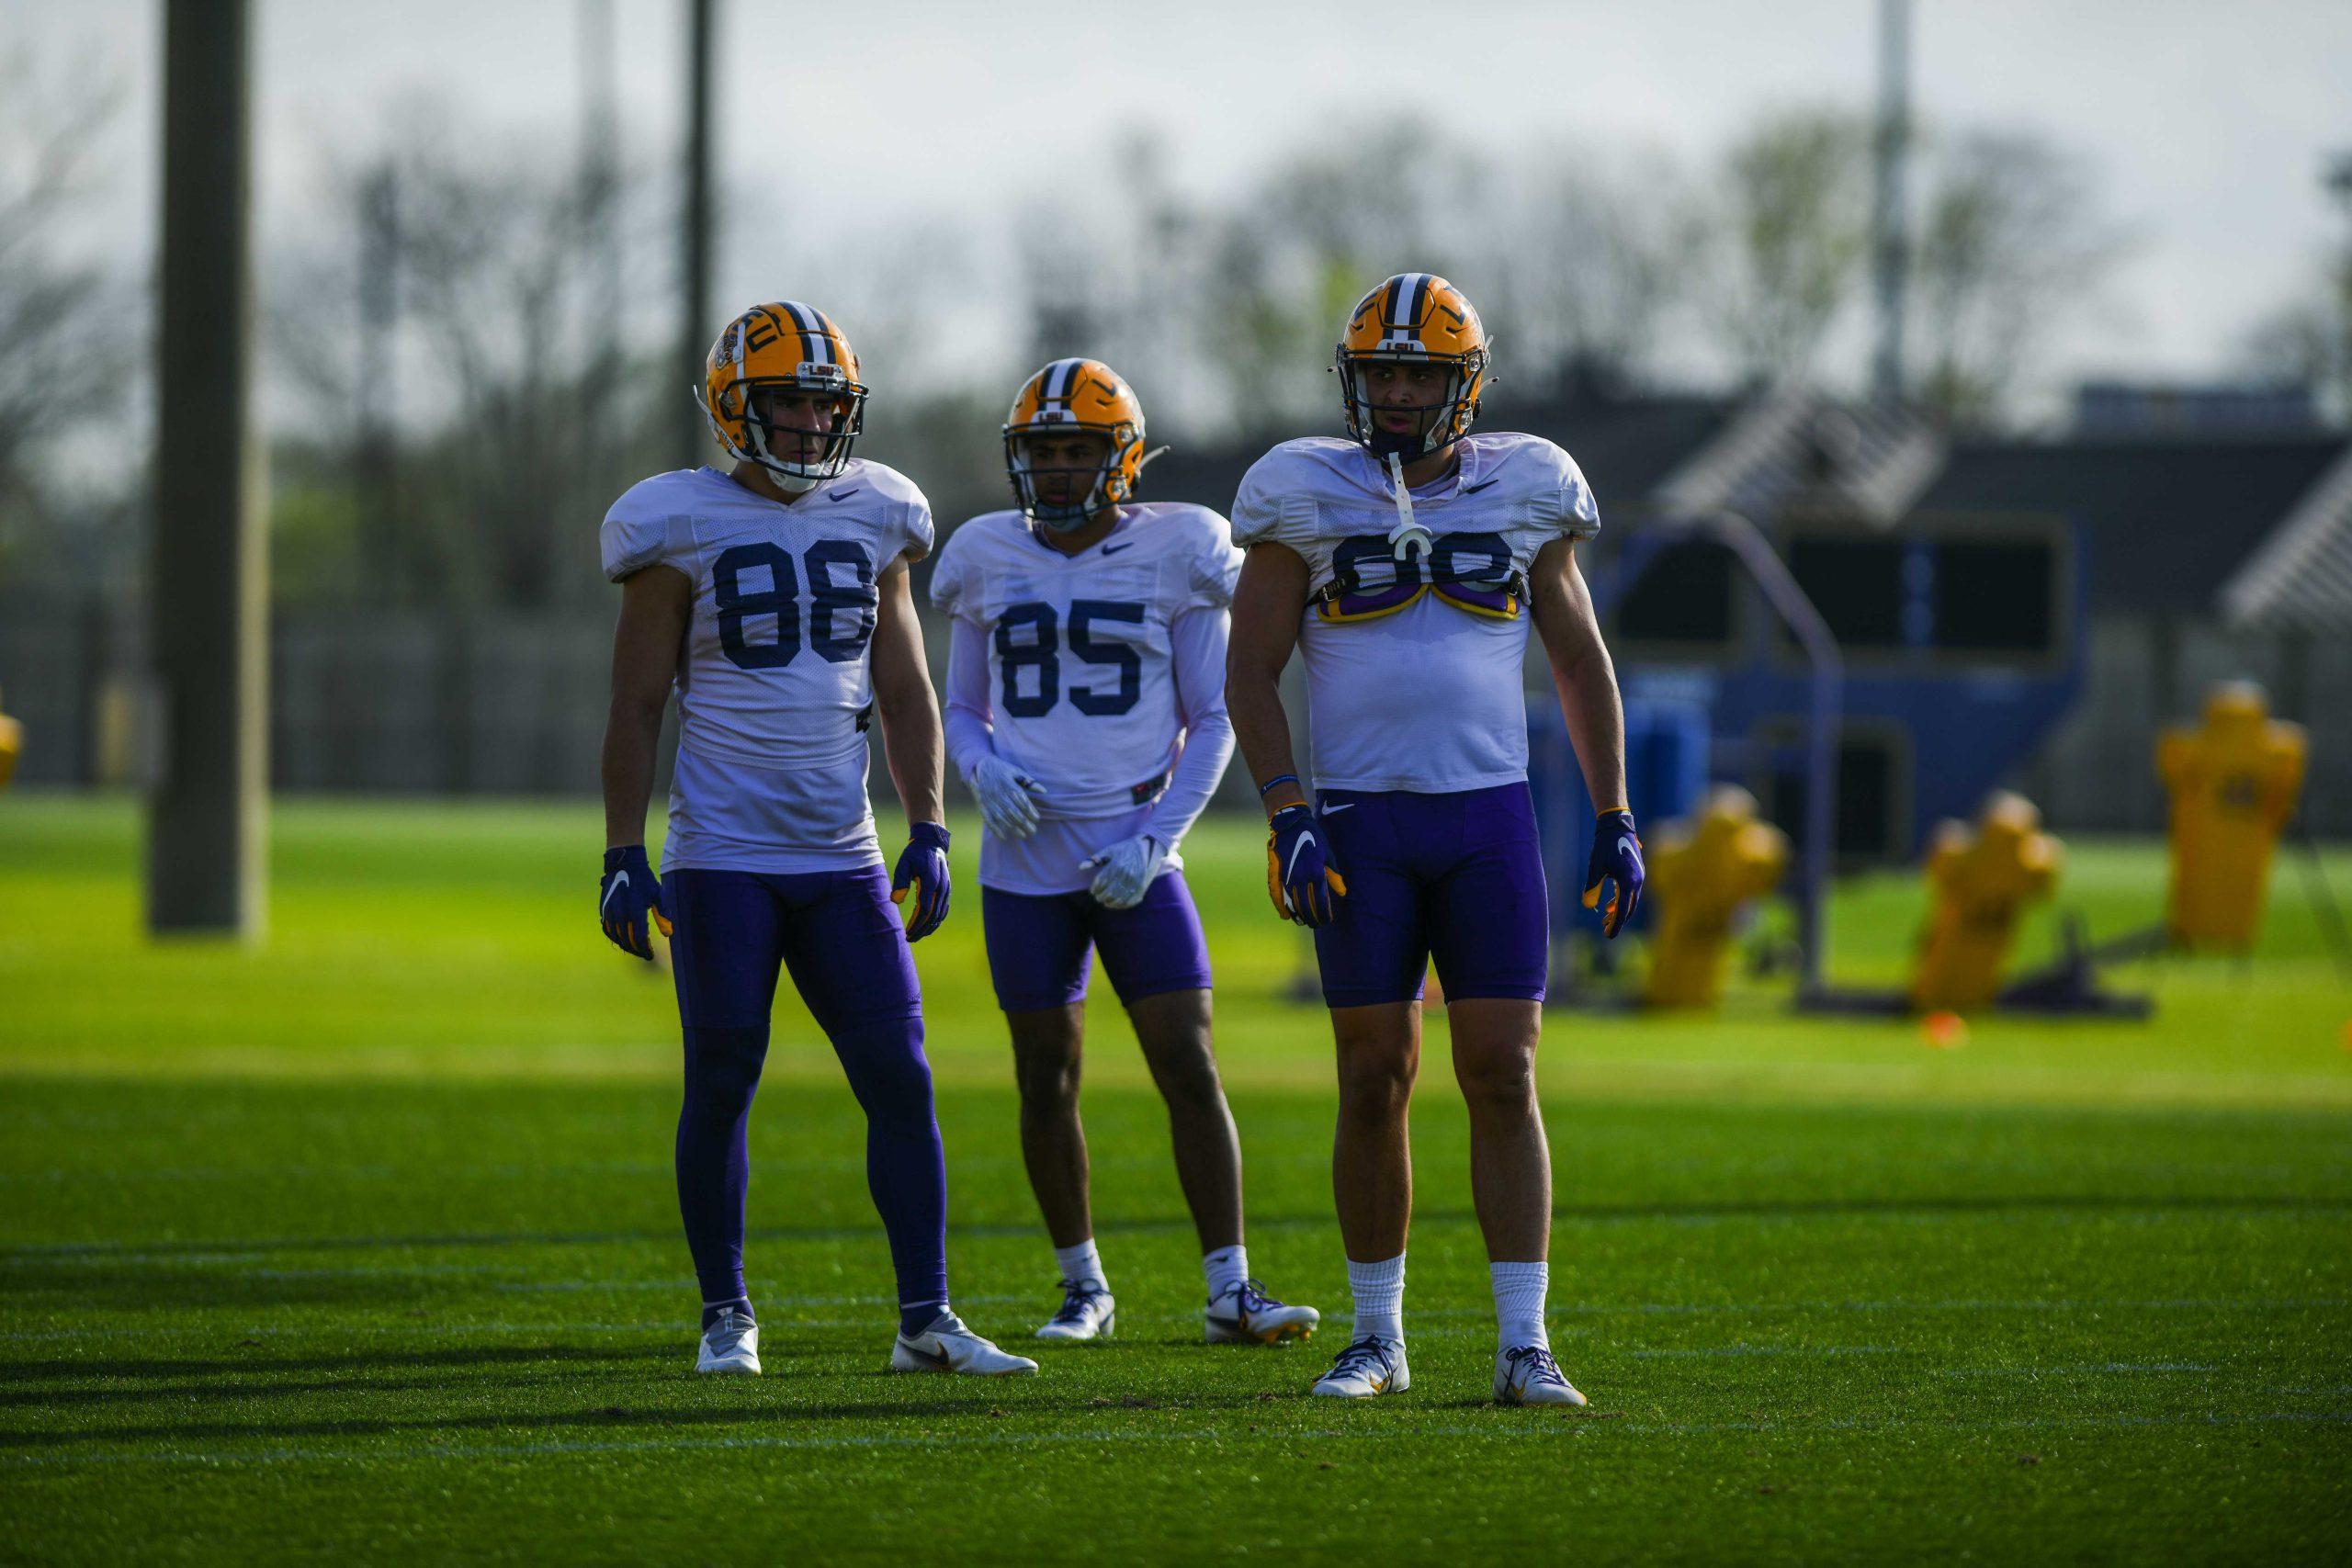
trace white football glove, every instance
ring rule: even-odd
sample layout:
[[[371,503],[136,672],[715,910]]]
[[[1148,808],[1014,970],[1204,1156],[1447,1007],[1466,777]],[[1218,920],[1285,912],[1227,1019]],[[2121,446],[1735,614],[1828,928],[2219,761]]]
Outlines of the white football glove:
[[[1089,890],[1097,902],[1111,909],[1127,909],[1137,906],[1168,857],[1170,848],[1148,832],[1117,844],[1084,861],[1080,869],[1099,868]]]
[[[1018,840],[1031,836],[1040,822],[1038,805],[1046,795],[1042,786],[1012,764],[993,755],[983,756],[965,780],[979,803],[987,832],[1001,838]]]

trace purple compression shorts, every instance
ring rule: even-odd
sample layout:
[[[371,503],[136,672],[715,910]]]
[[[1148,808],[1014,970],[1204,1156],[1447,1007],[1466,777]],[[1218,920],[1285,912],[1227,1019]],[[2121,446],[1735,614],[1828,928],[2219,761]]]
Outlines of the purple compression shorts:
[[[1441,794],[1328,790],[1317,807],[1336,867],[1347,885],[1334,923],[1314,932],[1326,1006],[1340,1008],[1418,999],[1432,958],[1447,998],[1544,998],[1549,959],[1548,900],[1529,787],[1521,784]]]
[[[1138,906],[1125,910],[1107,909],[1084,890],[1058,895],[1033,895],[983,887],[983,920],[989,967],[1001,1008],[1009,1013],[1059,1008],[1085,998],[1090,972],[1090,949],[1099,949],[1106,974],[1124,1006],[1165,991],[1209,988],[1211,981],[1206,947],[1197,912],[1181,872],[1169,871],[1155,878]]]

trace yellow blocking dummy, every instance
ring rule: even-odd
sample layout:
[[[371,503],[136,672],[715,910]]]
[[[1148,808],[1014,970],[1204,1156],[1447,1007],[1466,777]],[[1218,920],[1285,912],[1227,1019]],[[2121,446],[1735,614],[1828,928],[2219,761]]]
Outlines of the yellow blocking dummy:
[[[2211,689],[2200,726],[2171,728],[2159,738],[2157,769],[2170,795],[2170,884],[2167,921],[2174,944],[2243,952],[2252,945],[2260,923],[2269,870],[2279,833],[2293,812],[2306,766],[2307,744],[2301,728],[2270,719],[2263,691],[2250,682],[2227,682]]]
[[[22,726],[17,721],[0,711],[0,789],[5,789],[11,781],[22,746]]]
[[[1926,868],[1933,902],[1910,994],[1916,1009],[1962,1010],[1984,1006],[1996,997],[2023,907],[2050,894],[2063,855],[2058,840],[2040,829],[2039,810],[2028,800],[2011,792],[1997,792],[1986,800],[1973,830],[1958,820],[1939,826]]]
[[[1749,900],[1770,891],[1778,883],[1789,858],[1786,836],[1774,826],[1757,820],[1757,802],[1746,790],[1721,785],[1708,794],[1696,824],[1670,823],[1658,837],[1648,865],[1648,894],[1655,901],[1657,923],[1645,996],[1652,1006],[1667,1008],[1712,1008],[1720,1001],[1725,951],[1737,912]]]

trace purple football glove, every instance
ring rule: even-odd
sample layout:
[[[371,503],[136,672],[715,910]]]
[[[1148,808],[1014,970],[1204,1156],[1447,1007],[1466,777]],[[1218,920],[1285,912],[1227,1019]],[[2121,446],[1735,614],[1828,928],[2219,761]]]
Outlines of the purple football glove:
[[[1324,829],[1309,807],[1301,802],[1284,807],[1271,818],[1268,844],[1268,891],[1278,915],[1310,928],[1332,924],[1337,916],[1337,900],[1346,896],[1346,883],[1332,862]]]
[[[911,902],[906,915],[906,936],[910,942],[919,941],[937,929],[947,914],[951,889],[947,854],[950,834],[942,824],[926,822],[915,824],[894,870],[891,898],[895,905],[907,903],[911,892]]]
[[[606,850],[600,885],[599,906],[600,922],[605,936],[625,952],[645,960],[653,958],[648,926],[649,918],[665,938],[672,934],[672,923],[663,910],[663,892],[649,863],[642,844]]]
[[[1584,908],[1601,911],[1604,937],[1613,940],[1637,908],[1645,878],[1641,846],[1631,810],[1619,809],[1601,813],[1597,820],[1582,897]],[[1600,900],[1603,886],[1613,884],[1604,907]]]

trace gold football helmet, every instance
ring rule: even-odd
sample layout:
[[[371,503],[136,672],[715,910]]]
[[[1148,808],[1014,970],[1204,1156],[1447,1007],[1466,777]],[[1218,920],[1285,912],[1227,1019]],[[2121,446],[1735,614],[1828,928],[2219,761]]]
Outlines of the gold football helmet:
[[[1489,343],[1476,311],[1461,291],[1442,277],[1423,272],[1394,275],[1363,296],[1346,319],[1332,367],[1340,379],[1348,435],[1378,459],[1394,454],[1408,461],[1439,449],[1468,434],[1488,379]],[[1428,410],[1415,433],[1384,432],[1372,416],[1372,402],[1362,367],[1372,362],[1427,363],[1447,367],[1450,378],[1444,399]]]
[[[845,338],[821,311],[794,300],[756,305],[735,319],[719,333],[708,355],[700,398],[715,436],[732,457],[763,468],[786,491],[803,491],[842,472],[861,427],[867,389],[860,381],[857,357]],[[787,391],[827,398],[823,428],[811,432],[776,423],[763,395]]]
[[[1145,420],[1138,398],[1113,369],[1099,360],[1077,357],[1056,360],[1031,376],[1019,390],[1002,427],[1008,472],[1019,509],[1031,520],[1060,532],[1077,529],[1103,511],[1134,499],[1145,457]],[[1041,501],[1023,436],[1080,432],[1100,433],[1111,446],[1092,481],[1080,499],[1057,504]]]

